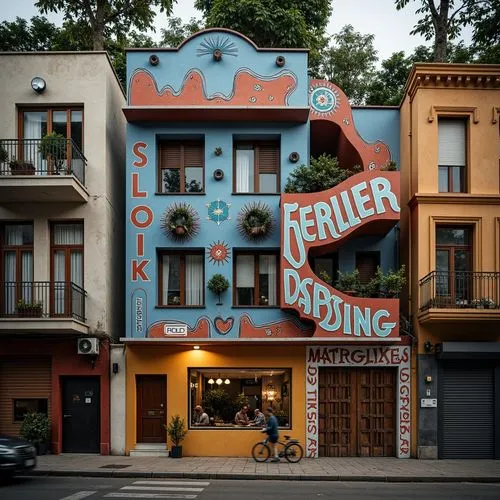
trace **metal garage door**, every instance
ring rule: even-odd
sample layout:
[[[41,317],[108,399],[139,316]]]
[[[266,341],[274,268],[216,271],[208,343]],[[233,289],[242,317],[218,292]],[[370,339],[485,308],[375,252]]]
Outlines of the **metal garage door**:
[[[494,459],[494,371],[492,367],[471,365],[463,360],[460,364],[444,363],[441,377],[440,434],[440,448],[439,457],[445,459]]]

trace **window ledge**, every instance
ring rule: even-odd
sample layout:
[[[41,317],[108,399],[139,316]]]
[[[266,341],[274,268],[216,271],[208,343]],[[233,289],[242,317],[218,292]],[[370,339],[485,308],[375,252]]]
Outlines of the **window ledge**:
[[[280,309],[280,306],[276,305],[277,306],[251,305],[242,305],[240,306],[234,305],[230,307],[233,309]]]
[[[199,306],[175,305],[157,305],[156,304],[155,309],[204,309],[207,307],[204,305]]]
[[[236,430],[241,431],[239,430],[248,431],[262,431],[263,426],[238,426],[234,424],[219,424],[221,425],[207,426],[197,426],[191,425],[187,428],[190,430],[227,430],[232,431]],[[278,429],[283,431],[292,430],[292,427],[289,426],[287,427],[278,426]]]
[[[232,192],[231,195],[238,196],[256,196],[254,195],[263,196],[280,196],[281,194],[281,192],[270,193],[250,192],[246,192],[242,193],[238,192]]]
[[[162,192],[155,192],[154,194],[157,196],[203,196],[207,194],[205,192],[201,192],[185,193],[187,192],[181,193],[176,193],[170,192],[166,193]]]

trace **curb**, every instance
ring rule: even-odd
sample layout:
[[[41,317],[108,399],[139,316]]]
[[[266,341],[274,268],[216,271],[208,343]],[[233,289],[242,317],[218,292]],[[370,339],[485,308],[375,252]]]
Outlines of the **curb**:
[[[500,476],[422,476],[390,475],[338,475],[334,474],[316,475],[307,475],[243,473],[218,473],[196,472],[156,472],[109,470],[105,471],[99,470],[47,470],[40,469],[30,471],[28,475],[33,476],[75,477],[118,478],[147,478],[158,479],[162,478],[228,480],[262,480],[311,481],[323,481],[364,482],[389,482],[412,483],[448,483],[452,482],[457,483],[465,482],[482,483],[500,483]]]

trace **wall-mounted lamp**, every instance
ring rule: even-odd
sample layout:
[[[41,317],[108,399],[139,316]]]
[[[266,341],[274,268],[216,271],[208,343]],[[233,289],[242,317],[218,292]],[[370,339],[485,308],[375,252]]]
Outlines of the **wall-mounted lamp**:
[[[119,371],[119,364],[117,363],[112,363],[112,370],[113,374],[117,374]]]
[[[40,77],[34,77],[31,81],[31,86],[34,91],[39,94],[45,91],[46,87],[46,83],[44,79]]]
[[[426,383],[431,383],[432,381],[432,376],[428,375],[429,376],[426,376],[424,380],[425,380]]]
[[[200,350],[200,346],[198,345],[194,345],[193,348],[195,350]]]
[[[154,54],[149,57],[149,63],[153,66],[157,66],[159,63],[159,57],[156,55]]]
[[[434,345],[428,340],[424,343],[424,351],[427,353],[431,353],[434,349]]]

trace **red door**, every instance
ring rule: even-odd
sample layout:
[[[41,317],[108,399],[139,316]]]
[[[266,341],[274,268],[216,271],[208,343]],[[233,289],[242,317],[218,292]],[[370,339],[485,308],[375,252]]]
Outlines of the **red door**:
[[[166,376],[137,376],[137,442],[142,443],[162,443],[166,441],[166,436],[164,427],[166,410]]]

